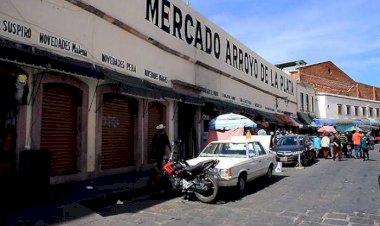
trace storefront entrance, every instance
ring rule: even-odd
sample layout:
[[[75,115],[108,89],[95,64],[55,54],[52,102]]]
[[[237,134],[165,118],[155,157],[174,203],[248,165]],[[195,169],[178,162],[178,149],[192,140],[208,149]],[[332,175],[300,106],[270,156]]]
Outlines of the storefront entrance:
[[[164,118],[164,112],[166,112],[165,107],[165,106],[159,103],[155,102],[150,102],[148,105],[148,140],[147,144],[148,156],[148,163],[152,163],[157,161],[156,160],[153,152],[152,143],[153,137],[157,130],[156,128],[159,124],[163,124],[166,125]]]
[[[16,156],[15,152],[16,138],[16,132],[17,112],[18,104],[15,98],[15,76],[0,74],[0,176],[9,176],[13,175],[16,171]]]
[[[43,85],[43,94],[41,126],[41,148],[44,149],[49,150],[51,154],[51,173],[53,176],[60,175],[65,175],[77,173],[79,168],[79,145],[81,141],[78,138],[78,131],[80,119],[78,111],[80,106],[81,95],[79,90],[68,85],[62,84],[48,83]]]
[[[179,145],[179,153],[178,153],[181,158],[187,159],[191,159],[197,155],[196,150],[196,135],[195,122],[196,110],[196,106],[182,103],[178,103],[178,139],[182,141],[182,144]]]
[[[102,142],[101,165],[101,170],[131,166],[135,166],[134,149],[134,142],[135,136],[134,132],[135,126],[135,122],[134,124],[137,108],[137,104],[134,100],[121,95],[113,94],[104,94],[102,110]]]

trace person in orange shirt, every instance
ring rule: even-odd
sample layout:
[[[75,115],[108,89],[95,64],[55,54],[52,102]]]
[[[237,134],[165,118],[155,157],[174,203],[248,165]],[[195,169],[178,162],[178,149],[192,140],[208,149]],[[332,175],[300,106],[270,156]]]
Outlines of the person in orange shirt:
[[[363,135],[360,133],[358,129],[357,128],[355,132],[352,136],[352,138],[354,146],[355,153],[354,158],[361,158],[359,157],[363,154],[361,154],[361,139]]]

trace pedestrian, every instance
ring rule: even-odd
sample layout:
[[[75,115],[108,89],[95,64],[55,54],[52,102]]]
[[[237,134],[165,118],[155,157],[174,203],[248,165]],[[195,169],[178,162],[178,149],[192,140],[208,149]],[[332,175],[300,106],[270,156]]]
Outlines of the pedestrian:
[[[161,125],[156,126],[156,132],[154,135],[152,142],[152,149],[155,157],[157,161],[157,166],[160,170],[162,167],[162,165],[164,157],[166,153],[166,148],[167,146],[171,152],[171,148],[170,144],[169,139],[164,129],[166,128],[163,124],[159,124]]]
[[[352,140],[353,140],[355,155],[354,153],[354,158],[360,158],[361,147],[361,143],[362,133],[361,135],[359,131],[357,128],[355,132],[352,136]]]
[[[335,138],[335,134],[331,132],[330,134],[329,132],[330,143],[329,148],[330,146],[330,156],[333,157],[334,155],[334,145],[333,143]]]
[[[249,129],[247,129],[245,135],[247,140],[251,140],[251,137],[252,135]]]
[[[321,146],[321,139],[319,134],[318,136],[316,136],[313,140],[313,145],[316,156],[318,159],[319,154],[319,150],[320,151],[322,147]]]
[[[341,146],[340,139],[338,131],[337,134],[336,132],[333,138],[333,158],[334,162],[337,157],[340,162],[341,158]]]
[[[267,133],[263,127],[261,127],[259,131],[258,129],[257,135],[267,135]]]
[[[275,144],[275,136],[273,131],[271,131],[270,134],[271,135],[270,148],[272,148]]]
[[[329,154],[330,139],[329,138],[327,135],[328,134],[324,132],[322,135],[321,144],[324,159],[328,159],[327,158]]]
[[[361,148],[363,152],[363,161],[366,161],[366,157],[367,155],[367,160],[369,160],[369,144],[368,146],[369,142],[368,135],[363,135],[363,137],[361,139]]]
[[[341,145],[341,148],[345,158],[347,158],[348,157],[347,152],[347,142],[348,142],[346,134],[343,132],[342,132],[339,137]]]
[[[277,144],[278,140],[282,137],[281,131],[278,129],[277,129],[274,136],[274,144]]]

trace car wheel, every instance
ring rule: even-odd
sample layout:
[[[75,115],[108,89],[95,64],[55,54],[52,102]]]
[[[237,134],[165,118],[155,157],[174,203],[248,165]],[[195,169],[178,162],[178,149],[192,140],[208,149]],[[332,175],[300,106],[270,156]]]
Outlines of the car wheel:
[[[267,173],[267,175],[266,175],[268,180],[271,180],[273,177],[273,166],[271,166],[273,165],[269,166]]]
[[[239,195],[243,195],[245,190],[246,184],[246,179],[245,175],[240,175],[238,179],[237,188]]]

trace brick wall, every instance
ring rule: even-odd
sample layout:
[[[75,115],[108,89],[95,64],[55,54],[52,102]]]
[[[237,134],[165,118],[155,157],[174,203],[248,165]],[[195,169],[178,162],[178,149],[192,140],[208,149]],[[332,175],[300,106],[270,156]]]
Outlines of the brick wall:
[[[302,81],[313,85],[317,92],[329,93],[333,94],[351,96],[365,99],[374,100],[380,101],[380,88],[356,82],[334,64],[330,61],[320,63],[306,66],[299,68],[299,74],[292,73],[291,76],[294,78],[298,78]]]

